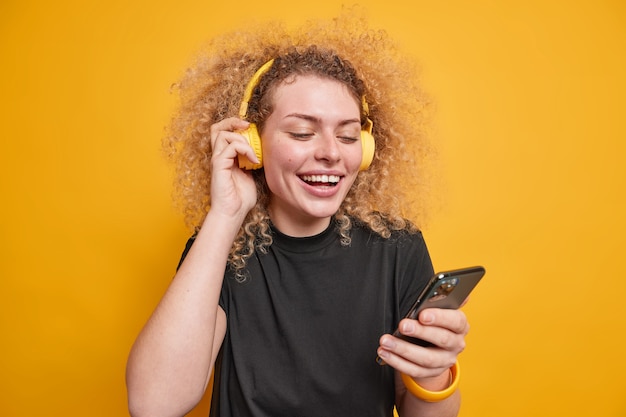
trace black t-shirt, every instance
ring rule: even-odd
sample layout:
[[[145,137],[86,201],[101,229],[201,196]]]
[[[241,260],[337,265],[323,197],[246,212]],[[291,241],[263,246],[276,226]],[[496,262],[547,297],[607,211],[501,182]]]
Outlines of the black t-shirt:
[[[273,243],[265,254],[256,252],[247,262],[248,278],[242,283],[226,272],[219,303],[227,314],[227,332],[216,365],[211,417],[346,416],[375,417],[392,416],[395,396],[393,368],[376,364],[375,358],[380,336],[393,331],[433,273],[433,267],[421,233],[396,232],[388,239],[383,238],[363,226],[355,225],[351,231],[352,243],[343,247],[333,221],[327,230],[316,236],[304,238],[292,238],[273,229]]]

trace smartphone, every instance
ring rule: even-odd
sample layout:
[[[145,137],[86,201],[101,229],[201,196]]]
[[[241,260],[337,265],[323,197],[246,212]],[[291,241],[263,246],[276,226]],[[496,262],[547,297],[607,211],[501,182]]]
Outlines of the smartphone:
[[[484,275],[486,271],[484,267],[479,266],[465,268],[440,272],[434,275],[420,294],[404,318],[416,319],[421,311],[427,308],[433,308],[456,309],[460,308],[469,295]],[[393,335],[397,337],[415,344],[427,347],[433,345],[423,340],[402,335],[397,328]],[[377,362],[383,364],[382,359],[377,356]]]

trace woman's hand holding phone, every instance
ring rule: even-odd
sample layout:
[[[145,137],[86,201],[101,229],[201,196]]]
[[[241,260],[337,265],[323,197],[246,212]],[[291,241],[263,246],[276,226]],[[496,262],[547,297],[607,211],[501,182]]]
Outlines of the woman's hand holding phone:
[[[465,349],[465,337],[470,329],[465,315],[463,311],[437,308],[422,310],[417,319],[403,319],[400,323],[399,328],[400,336],[389,334],[383,335],[380,340],[380,346],[378,350],[379,360],[399,371],[415,378],[429,378],[439,375],[451,367],[456,361],[457,355]],[[414,343],[408,340],[417,340],[421,343]]]
[[[417,379],[434,377],[440,375],[456,363],[457,357],[465,348],[465,338],[470,328],[465,314],[459,309],[466,301],[470,293],[485,273],[484,267],[474,267],[435,274],[406,315],[400,322],[396,331],[392,334],[386,334],[381,337],[377,360],[381,365],[386,364],[405,374]]]

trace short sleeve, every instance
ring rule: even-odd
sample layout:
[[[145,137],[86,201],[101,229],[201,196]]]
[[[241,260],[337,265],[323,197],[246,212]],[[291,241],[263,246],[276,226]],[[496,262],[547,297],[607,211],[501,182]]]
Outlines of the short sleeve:
[[[176,269],[177,270],[179,269],[187,255],[193,244],[195,240],[196,235],[194,235],[190,237],[186,243],[185,247],[182,254]]]
[[[434,273],[434,268],[425,241],[421,232],[411,235],[410,243],[401,245],[400,251],[400,255],[404,260],[404,270],[401,275],[399,292],[400,298],[399,309],[400,317],[404,317],[408,312],[419,294],[423,289]]]

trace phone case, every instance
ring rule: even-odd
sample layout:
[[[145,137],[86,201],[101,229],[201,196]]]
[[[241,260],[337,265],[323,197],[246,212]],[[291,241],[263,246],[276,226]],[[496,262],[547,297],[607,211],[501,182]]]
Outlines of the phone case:
[[[434,275],[420,294],[404,318],[416,319],[421,311],[427,308],[433,308],[456,309],[460,308],[469,295],[484,275],[486,271],[484,267],[478,266],[440,272]],[[431,343],[415,338],[403,335],[397,330],[392,334],[402,339],[418,345],[426,347],[433,346]],[[381,359],[377,358],[378,363],[383,364]]]
[[[481,266],[472,267],[442,272],[435,274],[417,299],[405,317],[415,319],[423,309],[430,308],[458,309],[468,297],[471,292],[485,274],[485,268]]]

